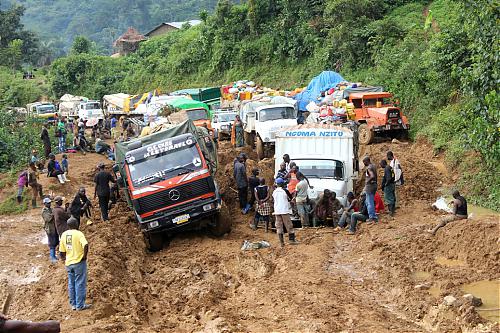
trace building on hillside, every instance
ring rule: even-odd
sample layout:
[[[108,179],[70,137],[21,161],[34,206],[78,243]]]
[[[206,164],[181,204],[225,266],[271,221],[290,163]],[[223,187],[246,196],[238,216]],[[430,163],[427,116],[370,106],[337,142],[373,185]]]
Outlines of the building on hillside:
[[[190,21],[176,22],[166,22],[162,23],[144,35],[148,38],[163,35],[172,31],[180,30],[184,24],[188,23],[191,26],[195,26],[201,23],[201,21],[199,20],[188,20]]]
[[[138,32],[135,28],[129,26],[128,30],[113,43],[113,46],[118,54],[121,56],[129,54],[135,52],[138,48],[140,42],[146,40],[146,37]]]

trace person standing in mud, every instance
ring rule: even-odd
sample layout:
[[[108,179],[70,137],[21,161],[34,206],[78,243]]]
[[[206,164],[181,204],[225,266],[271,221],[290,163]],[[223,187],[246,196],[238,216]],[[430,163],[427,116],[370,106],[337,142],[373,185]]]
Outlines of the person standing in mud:
[[[308,193],[309,186],[303,174],[297,171],[296,176],[299,181],[296,186],[295,195],[295,201],[297,209],[297,212],[300,218],[302,228],[310,228],[309,215],[306,208],[307,203]]]
[[[35,163],[31,162],[30,161],[28,172],[28,185],[31,187],[32,191],[32,207],[34,208],[38,207],[37,206],[36,202],[37,196],[40,196],[40,199],[43,198],[43,190],[42,185],[38,183],[38,179],[39,175],[38,171],[37,171]]]
[[[248,181],[250,193],[250,199],[249,203],[251,207],[255,207],[254,206],[256,200],[255,193],[255,188],[260,185],[259,175],[259,171],[257,168],[253,168],[255,169],[252,169],[252,174],[249,178]]]
[[[286,165],[283,161],[280,165],[280,169],[277,172],[276,176],[274,177],[275,179],[280,178],[284,180],[286,180],[286,176],[288,172],[287,173],[286,166]]]
[[[65,231],[68,230],[67,222],[71,215],[63,205],[63,199],[61,196],[57,196],[54,198],[55,206],[52,210],[53,212],[56,231],[59,236]]]
[[[452,202],[453,206],[452,212],[449,215],[442,218],[441,221],[436,227],[428,231],[434,236],[438,230],[443,227],[447,225],[448,223],[460,220],[467,219],[468,217],[467,202],[465,198],[461,196],[458,190],[454,190],[452,194],[453,198],[454,198]]]
[[[49,134],[48,130],[48,126],[45,122],[43,125],[40,137],[42,141],[44,148],[44,153],[45,159],[48,159],[51,152],[51,143]]]
[[[365,184],[364,191],[366,195],[366,204],[368,212],[368,217],[367,224],[378,223],[378,218],[376,214],[375,207],[375,194],[377,190],[377,177],[376,166],[370,162],[370,156],[365,156],[363,160],[363,164],[364,164],[366,168],[365,177]]]
[[[246,173],[246,167],[244,161],[244,157],[240,154],[237,161],[234,165],[234,176],[238,190],[238,195],[240,206],[240,210],[241,208],[243,214],[247,213],[249,208],[248,199],[248,179]]]
[[[395,190],[394,171],[392,167],[388,165],[386,159],[380,161],[380,167],[384,169],[384,174],[381,185],[381,189],[384,194],[384,200],[389,210],[390,216],[394,216],[395,210]]]
[[[75,196],[70,206],[70,210],[71,216],[75,218],[78,222],[78,226],[79,225],[81,217],[85,214],[89,219],[90,217],[90,208],[92,205],[90,201],[87,197],[86,195],[86,191],[84,187],[81,187]]]
[[[49,257],[52,264],[57,262],[56,252],[56,248],[59,243],[59,238],[56,229],[55,225],[55,221],[53,211],[51,207],[51,202],[52,202],[50,198],[44,198],[43,203],[44,207],[42,211],[42,218],[44,222],[44,229],[47,235],[48,240],[49,252]]]
[[[90,308],[91,304],[85,304],[87,287],[87,267],[88,243],[84,235],[79,229],[79,222],[73,217],[68,220],[69,230],[65,231],[61,236],[59,251],[62,259],[65,263],[66,268],[68,275],[68,291],[70,304],[73,310],[82,311]]]
[[[392,168],[394,173],[394,180],[395,186],[394,199],[394,203],[396,209],[397,207],[397,189],[398,187],[403,185],[404,183],[404,178],[402,169],[399,160],[394,155],[392,151],[388,151],[386,154],[387,160],[389,160],[389,164]]]
[[[98,166],[99,172],[95,175],[94,179],[95,187],[94,198],[98,197],[99,204],[101,215],[103,221],[109,221],[109,215],[108,217],[110,196],[111,193],[109,183],[114,183],[116,182],[109,172],[106,171],[104,163],[100,162]]]
[[[295,238],[295,234],[292,222],[289,214],[290,206],[289,197],[284,189],[285,183],[283,179],[279,178],[276,181],[276,188],[272,194],[274,205],[274,214],[276,219],[275,223],[281,247],[285,246],[284,245],[284,230],[283,226],[285,226],[287,231],[289,235],[289,242],[292,246],[298,244]]]

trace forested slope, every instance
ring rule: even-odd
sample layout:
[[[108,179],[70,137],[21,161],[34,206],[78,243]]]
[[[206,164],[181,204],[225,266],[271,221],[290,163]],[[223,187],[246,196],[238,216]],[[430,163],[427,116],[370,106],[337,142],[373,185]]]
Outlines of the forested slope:
[[[140,32],[145,33],[155,26],[162,22],[181,21],[193,19],[198,19],[200,11],[205,10],[212,11],[217,1],[210,0],[100,0],[84,1],[80,0],[3,0],[4,8],[14,4],[25,6],[26,10],[23,22],[27,28],[37,32],[43,42],[56,49],[68,50],[74,38],[80,35],[86,36],[96,43],[101,51],[110,54],[113,41],[123,33],[131,26],[137,28]]]

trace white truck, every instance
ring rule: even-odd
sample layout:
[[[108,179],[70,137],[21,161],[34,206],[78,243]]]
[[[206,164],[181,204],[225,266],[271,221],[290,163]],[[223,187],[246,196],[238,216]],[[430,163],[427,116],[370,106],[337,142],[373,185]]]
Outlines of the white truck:
[[[299,170],[307,177],[311,186],[308,193],[309,199],[316,201],[326,188],[335,192],[338,199],[344,206],[347,201],[347,194],[354,190],[355,184],[359,172],[358,151],[359,147],[357,129],[354,123],[345,123],[340,125],[326,124],[310,124],[298,125],[284,129],[276,134],[276,151],[275,174],[279,169],[282,155],[287,154],[299,166]]]
[[[76,119],[81,119],[84,121],[95,118],[98,120],[104,120],[104,115],[99,101],[89,100],[88,98],[81,96],[75,96],[68,94],[64,94],[60,99],[59,108],[59,112],[62,116],[71,118]]]
[[[289,127],[297,124],[296,118],[297,112],[295,106],[291,104],[267,102],[255,101],[251,101],[242,105],[240,109],[240,116],[244,126],[244,131],[245,143],[252,146],[255,143],[257,155],[261,159],[272,155],[271,151],[274,146],[277,132],[283,128]]]

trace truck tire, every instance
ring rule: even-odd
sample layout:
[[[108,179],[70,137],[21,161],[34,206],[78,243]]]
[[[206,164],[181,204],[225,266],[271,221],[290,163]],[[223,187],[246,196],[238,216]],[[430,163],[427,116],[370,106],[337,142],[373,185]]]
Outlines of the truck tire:
[[[370,129],[366,123],[361,123],[358,129],[359,139],[359,143],[365,145],[367,145],[373,142],[374,136],[374,132]]]
[[[163,247],[163,233],[144,233],[144,238],[146,245],[147,249],[152,252],[156,252],[161,250]]]
[[[254,142],[253,138],[253,134],[248,132],[244,131],[244,140],[245,144],[249,146],[253,146]]]
[[[257,155],[259,160],[262,160],[265,156],[264,144],[261,138],[259,137],[257,137],[256,145],[256,149]]]
[[[220,212],[214,215],[211,222],[207,227],[210,234],[216,237],[220,237],[227,233],[231,232],[232,224],[232,220],[230,216],[230,213],[227,207],[223,202]]]

